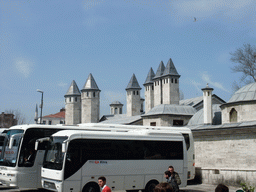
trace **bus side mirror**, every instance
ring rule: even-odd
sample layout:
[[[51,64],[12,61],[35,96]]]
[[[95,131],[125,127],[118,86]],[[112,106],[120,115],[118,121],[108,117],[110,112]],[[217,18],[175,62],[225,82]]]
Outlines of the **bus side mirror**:
[[[66,153],[66,146],[67,146],[65,141],[64,143],[63,141],[62,146],[62,153]]]
[[[46,138],[37,139],[35,142],[35,148],[36,152],[38,149],[39,143],[42,143],[46,141],[50,141],[50,137],[46,137]]]
[[[37,140],[35,143],[35,151],[37,151],[39,142]]]
[[[10,140],[9,144],[9,148],[10,150],[13,146],[14,141],[14,137],[11,137]]]

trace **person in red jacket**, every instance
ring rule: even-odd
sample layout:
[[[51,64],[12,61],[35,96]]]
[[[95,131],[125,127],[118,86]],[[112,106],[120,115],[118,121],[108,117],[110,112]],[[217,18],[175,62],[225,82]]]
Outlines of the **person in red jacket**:
[[[102,192],[111,192],[111,190],[106,184],[106,178],[102,176],[103,177],[99,177],[98,179],[98,183],[100,187],[102,190]]]

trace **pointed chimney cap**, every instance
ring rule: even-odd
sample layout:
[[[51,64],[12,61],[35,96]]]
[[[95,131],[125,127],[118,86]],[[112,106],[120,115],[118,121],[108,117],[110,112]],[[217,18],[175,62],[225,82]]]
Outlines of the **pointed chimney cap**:
[[[153,84],[153,79],[155,76],[155,74],[152,68],[153,67],[151,67],[148,73],[145,83],[143,85],[149,84]]]
[[[152,79],[156,79],[161,77],[162,76],[165,69],[165,67],[163,61],[161,61],[159,65],[156,73],[154,78]]]
[[[71,83],[71,84],[65,96],[63,97],[72,96],[80,96],[81,94],[75,81],[73,80]]]
[[[175,67],[171,58],[170,58],[164,71],[162,76],[166,76],[171,75],[172,76],[176,76],[180,77],[180,76],[177,71]]]
[[[213,91],[214,89],[209,87],[208,82],[206,86],[207,87],[200,89],[203,91],[208,91],[206,90]]]
[[[140,91],[141,87],[140,88],[139,84],[136,78],[135,74],[133,74],[131,79],[130,80],[130,81],[127,86],[126,90],[133,89],[139,89]]]
[[[84,85],[83,89],[81,90],[82,92],[85,91],[94,91],[92,90],[96,91],[100,91],[100,90],[97,85],[96,82],[91,73],[90,73],[87,79],[87,80]]]

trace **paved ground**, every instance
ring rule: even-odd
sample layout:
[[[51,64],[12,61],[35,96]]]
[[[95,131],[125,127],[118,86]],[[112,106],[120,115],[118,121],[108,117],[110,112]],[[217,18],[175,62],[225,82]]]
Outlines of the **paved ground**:
[[[188,185],[187,187],[183,188],[180,189],[181,192],[214,192],[216,186],[212,185],[202,184],[196,184],[192,185]],[[0,187],[0,191],[3,192],[18,192],[20,191],[25,192],[29,192],[38,191],[39,192],[39,190],[30,190],[14,189]],[[235,191],[239,189],[240,188],[231,187],[229,187],[229,192],[237,192]],[[124,191],[115,191],[118,192],[126,192]]]

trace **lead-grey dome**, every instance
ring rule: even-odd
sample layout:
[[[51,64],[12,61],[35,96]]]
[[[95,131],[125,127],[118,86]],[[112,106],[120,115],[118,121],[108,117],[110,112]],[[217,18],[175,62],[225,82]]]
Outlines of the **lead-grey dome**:
[[[233,94],[233,95],[227,103],[239,102],[244,101],[249,101],[256,100],[256,83],[252,83],[250,84],[249,84],[241,88]]]
[[[213,106],[212,104],[212,109],[213,115],[212,124],[215,125],[220,125],[222,122],[221,115],[221,111],[220,104],[214,104]],[[193,116],[188,123],[188,125],[200,125],[204,124],[204,112],[203,108],[201,109],[193,115]]]
[[[123,105],[121,102],[117,101],[113,101],[110,105]]]
[[[196,111],[192,106],[179,105],[173,104],[160,104],[162,105],[158,105],[151,109],[151,110],[146,114],[142,116],[147,116],[163,114],[172,115],[193,115],[197,112]]]

